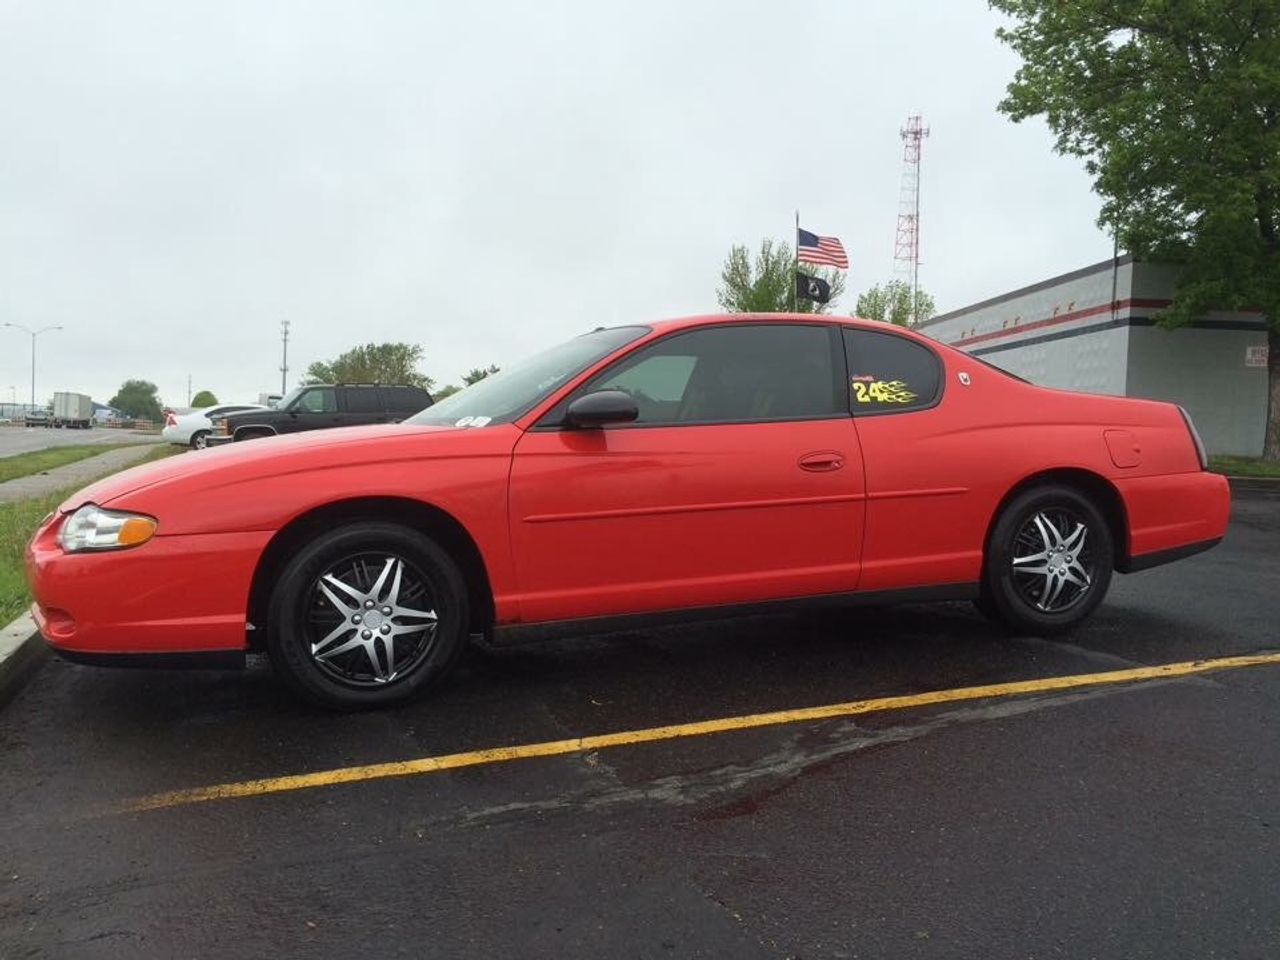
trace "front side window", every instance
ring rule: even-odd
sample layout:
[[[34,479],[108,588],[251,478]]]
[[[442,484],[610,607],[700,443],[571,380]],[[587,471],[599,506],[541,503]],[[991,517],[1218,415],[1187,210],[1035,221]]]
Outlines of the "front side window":
[[[636,400],[640,412],[637,424],[684,424],[800,420],[847,415],[842,390],[843,369],[838,370],[828,327],[820,325],[784,325],[746,324],[701,329],[667,337],[597,376],[576,395],[602,390],[623,390]]]
[[[292,409],[307,413],[332,413],[337,411],[336,399],[334,389],[329,387],[308,389],[300,395]]]
[[[848,393],[850,409],[856,414],[905,412],[932,406],[938,401],[942,385],[940,361],[933,351],[911,339],[894,334],[845,327],[844,337],[849,377]]]

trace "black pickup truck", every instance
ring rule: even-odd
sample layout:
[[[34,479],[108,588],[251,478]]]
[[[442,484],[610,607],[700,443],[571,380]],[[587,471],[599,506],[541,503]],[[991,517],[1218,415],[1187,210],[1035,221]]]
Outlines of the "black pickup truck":
[[[209,446],[294,432],[336,427],[398,422],[430,406],[433,400],[425,390],[410,385],[366,383],[344,383],[340,384],[312,384],[299,387],[290,392],[272,408],[251,410],[215,419],[208,442]]]

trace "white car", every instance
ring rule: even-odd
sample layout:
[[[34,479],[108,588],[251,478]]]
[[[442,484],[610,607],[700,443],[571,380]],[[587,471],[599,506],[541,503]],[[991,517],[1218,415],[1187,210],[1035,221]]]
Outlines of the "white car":
[[[255,404],[223,404],[198,409],[186,414],[179,415],[172,412],[167,412],[165,424],[162,430],[162,438],[169,443],[185,446],[189,446],[193,449],[204,449],[213,426],[211,418],[237,412],[266,408],[261,405]]]

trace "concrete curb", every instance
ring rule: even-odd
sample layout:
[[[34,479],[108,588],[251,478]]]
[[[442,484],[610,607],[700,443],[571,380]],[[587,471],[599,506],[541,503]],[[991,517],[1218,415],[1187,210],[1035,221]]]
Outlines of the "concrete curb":
[[[1246,492],[1262,492],[1280,495],[1280,478],[1241,477],[1239,476],[1227,475],[1227,479],[1233,493]]]
[[[21,616],[0,630],[0,705],[5,704],[20,688],[29,675],[49,658],[50,652],[37,631],[30,613]]]

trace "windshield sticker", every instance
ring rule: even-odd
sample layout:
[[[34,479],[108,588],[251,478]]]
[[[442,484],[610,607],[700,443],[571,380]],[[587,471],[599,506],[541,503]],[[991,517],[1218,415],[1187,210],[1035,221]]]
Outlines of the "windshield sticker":
[[[492,417],[488,416],[466,416],[455,421],[454,426],[461,428],[469,427],[474,428],[483,427],[492,421]]]
[[[864,376],[852,377],[851,385],[858,403],[908,404],[916,400],[918,396],[909,389],[907,384],[900,380],[886,381]]]
[[[455,427],[465,427],[470,426],[474,418],[471,416],[467,416],[457,420],[454,424]]]

